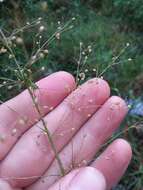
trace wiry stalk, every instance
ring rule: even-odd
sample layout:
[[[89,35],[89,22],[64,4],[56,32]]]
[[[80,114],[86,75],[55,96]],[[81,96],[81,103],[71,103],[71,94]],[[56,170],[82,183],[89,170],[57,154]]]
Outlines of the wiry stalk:
[[[34,88],[31,88],[33,87],[29,85],[29,79],[27,82],[27,78],[23,77],[25,76],[20,67],[12,50],[7,41],[7,39],[1,29],[0,32],[0,33],[3,38],[4,43],[10,52],[13,56],[15,62],[18,68],[20,78],[19,78],[21,82],[25,85],[25,88],[26,86],[31,97],[37,112],[39,115],[41,121],[44,128],[44,131],[47,135],[49,142],[54,153],[56,159],[58,163],[61,173],[62,177],[63,176],[65,175],[65,171],[61,160],[60,159],[59,154],[58,156],[58,152],[54,143],[51,135],[49,130],[48,129],[45,121],[42,116],[38,103],[35,101],[35,97],[33,93]]]
[[[33,93],[33,92],[29,86],[28,89],[28,90],[33,102],[36,109],[40,117],[40,119],[42,123],[42,124],[44,127],[44,131],[47,135],[49,141],[52,149],[54,153],[56,159],[58,163],[61,173],[62,177],[63,176],[65,175],[65,171],[61,160],[58,154],[58,152],[54,143],[51,135],[49,130],[48,129],[45,121],[43,117],[42,116],[38,103],[35,101],[35,97]]]

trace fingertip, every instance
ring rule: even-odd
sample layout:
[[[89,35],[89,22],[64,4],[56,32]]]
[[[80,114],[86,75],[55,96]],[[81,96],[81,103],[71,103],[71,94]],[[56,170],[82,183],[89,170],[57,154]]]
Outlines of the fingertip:
[[[102,85],[103,85],[105,90],[106,90],[107,96],[109,97],[111,92],[110,91],[110,87],[107,81],[102,79],[98,79],[100,80]]]
[[[94,78],[89,80],[84,84],[86,85],[87,83],[87,87],[89,84],[90,91],[91,91],[95,92],[91,95],[96,96],[96,98],[102,100],[102,104],[109,98],[110,94],[110,88],[108,84],[105,80],[98,78]]]
[[[76,85],[74,77],[73,78],[72,74],[69,73],[64,71],[60,71],[56,72],[44,78],[37,82],[38,85],[42,86],[46,86],[46,84],[53,80],[54,81],[51,83],[57,82],[60,87],[60,84],[61,82],[68,85],[72,90],[75,89]],[[48,85],[50,85],[49,83]]]
[[[111,189],[113,187],[118,183],[125,172],[130,162],[132,156],[132,152],[130,144],[125,140],[121,139],[117,139],[110,145],[107,148],[96,160],[97,161],[93,162],[92,166],[96,167],[98,170],[102,172],[106,179],[107,183],[107,189]]]
[[[74,89],[76,86],[76,84],[74,76],[70,73],[65,71],[58,71],[60,72],[56,72],[55,74],[61,77],[68,82],[69,85],[70,83],[70,87],[71,85]]]
[[[107,81],[103,79],[99,78],[94,78],[90,80],[89,81],[89,82],[93,81],[97,84],[99,85],[102,90],[102,92],[104,95],[105,93],[108,98],[110,95],[110,87]]]
[[[89,184],[92,183],[93,183],[94,187],[95,188],[99,187],[98,188],[103,190],[106,189],[106,181],[104,176],[100,171],[93,167],[89,166],[84,168],[83,167],[80,171],[80,174],[84,177],[83,179],[84,181],[84,178],[88,180],[87,181],[89,180]]]
[[[99,82],[103,84],[106,88],[106,90],[107,88],[110,93],[110,86],[108,82],[106,82],[108,81],[101,78],[97,78]]]
[[[122,108],[122,109],[126,114],[128,112],[128,108],[126,103],[125,100],[118,96],[111,96],[110,101],[112,102],[110,103],[118,106],[121,108]]]
[[[114,141],[112,146],[114,146],[114,150],[115,148],[118,153],[118,155],[120,159],[122,162],[123,164],[125,161],[125,164],[129,163],[132,157],[132,150],[131,146],[128,141],[125,140],[121,138],[118,139]]]

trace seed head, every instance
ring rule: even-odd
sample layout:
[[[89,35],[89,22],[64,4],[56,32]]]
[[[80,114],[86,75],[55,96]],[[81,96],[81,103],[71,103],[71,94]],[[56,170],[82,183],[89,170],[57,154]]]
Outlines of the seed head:
[[[13,136],[17,133],[17,129],[15,127],[12,131],[12,136]]]
[[[17,37],[16,39],[16,43],[19,45],[22,45],[23,43],[23,39],[21,37]]]
[[[2,144],[5,140],[6,139],[5,135],[1,134],[0,135],[0,142],[2,142]]]
[[[43,25],[39,27],[39,32],[43,32],[45,29],[45,27]]]
[[[60,37],[60,33],[58,33],[60,32],[56,33],[56,37],[59,41]]]

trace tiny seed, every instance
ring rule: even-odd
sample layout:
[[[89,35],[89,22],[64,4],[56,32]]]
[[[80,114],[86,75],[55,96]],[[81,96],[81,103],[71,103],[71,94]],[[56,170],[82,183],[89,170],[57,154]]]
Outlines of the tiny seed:
[[[110,121],[110,118],[108,116],[107,121]]]
[[[26,122],[22,119],[20,119],[19,122],[19,124],[24,125],[25,123]]]
[[[50,108],[47,106],[43,106],[44,109]]]
[[[82,163],[86,165],[87,165],[87,161],[85,160],[83,160]]]
[[[93,103],[93,100],[91,99],[87,101],[90,103]]]
[[[50,53],[49,52],[46,48],[43,52],[46,54]]]
[[[12,136],[13,136],[17,133],[17,129],[15,127],[12,131]]]
[[[91,117],[91,114],[88,114],[87,117]]]
[[[4,142],[6,138],[4,134],[3,136],[1,133],[0,138],[0,142],[4,143],[2,142]]]
[[[55,35],[58,40],[60,39],[60,33],[58,33],[60,32],[56,33],[56,35]]]
[[[110,160],[110,159],[107,155],[105,158],[106,160]]]
[[[45,27],[44,26],[40,26],[39,31],[39,32],[43,32],[45,29]]]
[[[50,107],[49,109],[50,111],[54,109],[54,107]]]

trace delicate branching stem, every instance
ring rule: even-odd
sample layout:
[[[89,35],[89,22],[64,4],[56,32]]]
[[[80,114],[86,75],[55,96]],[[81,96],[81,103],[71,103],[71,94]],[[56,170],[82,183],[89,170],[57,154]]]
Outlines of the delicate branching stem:
[[[125,46],[120,52],[114,59],[112,63],[107,66],[99,75],[98,77],[100,77],[109,69],[114,66],[119,64],[119,61],[117,64],[116,62],[121,56],[125,51],[126,50],[128,46]]]
[[[12,55],[16,65],[21,75],[21,69],[19,64],[17,60],[13,51],[9,45],[8,41],[2,30],[0,28],[0,33],[3,39],[4,46],[5,45],[8,49],[9,51]]]
[[[82,57],[82,42],[80,42],[80,48],[79,52],[80,50],[79,55],[79,59],[77,63],[77,67],[76,76],[76,84],[78,84],[78,78],[80,70],[80,68]]]
[[[17,11],[17,7],[16,7],[17,5],[19,8],[19,4],[14,4],[16,3],[12,1],[13,6],[15,10],[14,12],[15,16],[15,22],[18,28],[22,28],[20,23],[19,16],[19,14],[18,16],[16,9]],[[25,45],[24,40],[23,41],[22,46],[25,56],[27,62],[29,58],[29,56]],[[20,30],[20,35],[23,40],[24,39],[23,30]]]
[[[62,27],[52,34],[50,38],[44,42],[40,48],[38,49],[34,55],[36,58],[40,52],[47,46],[48,47],[56,38],[56,34],[58,34],[59,32],[60,35],[66,31],[71,29],[66,27],[68,27],[68,26],[71,22],[70,21],[68,22]],[[26,66],[30,67],[33,63],[33,61],[30,60],[32,59],[30,59]],[[34,62],[35,63],[38,59],[38,57]]]
[[[3,44],[6,46],[12,56],[15,63],[18,69],[18,71],[16,74],[17,77],[20,82],[27,88],[31,98],[32,98],[33,103],[36,110],[39,116],[41,122],[43,126],[43,129],[42,129],[47,136],[51,147],[60,169],[62,177],[63,175],[64,177],[65,173],[64,167],[58,153],[58,152],[55,144],[45,121],[41,112],[40,106],[39,105],[36,100],[36,97],[34,93],[35,88],[32,84],[32,81],[28,78],[31,76],[27,75],[27,71],[28,71],[26,66],[30,66],[34,63],[31,62],[31,59],[29,59],[26,51],[26,47],[24,45],[23,47],[25,55],[28,60],[27,59],[27,63],[24,68],[24,69],[21,68],[12,49],[9,44],[9,40],[11,40],[11,37],[7,38],[3,32],[4,31],[0,30],[0,36],[1,34]],[[39,53],[55,39],[57,33],[61,34],[61,33],[66,31],[66,27],[70,24],[68,23],[56,31],[48,40],[46,40],[43,44],[37,51],[34,55],[35,56],[38,58]],[[22,34],[24,28],[23,26],[22,30],[18,30],[13,33],[12,36],[17,33],[19,32]],[[8,81],[12,82],[14,81],[10,80]],[[4,77],[3,80],[5,79]]]
[[[47,135],[49,142],[54,153],[56,159],[58,163],[61,173],[62,177],[63,176],[65,175],[65,171],[61,160],[59,156],[58,152],[54,143],[51,135],[49,130],[48,129],[45,121],[43,117],[42,116],[38,103],[35,101],[35,97],[33,93],[33,90],[29,87],[28,86],[28,90],[33,102],[36,109],[40,117],[40,119],[44,128],[44,131]]]

